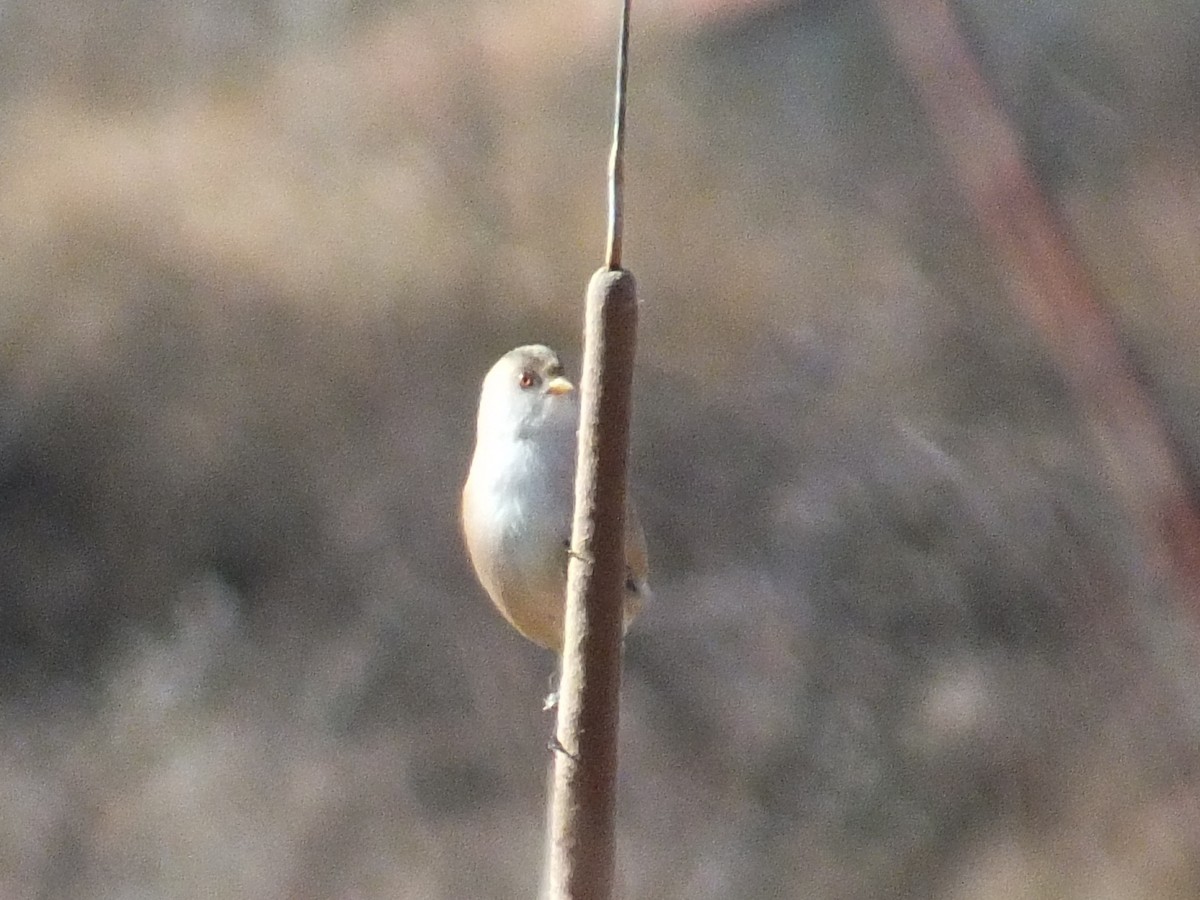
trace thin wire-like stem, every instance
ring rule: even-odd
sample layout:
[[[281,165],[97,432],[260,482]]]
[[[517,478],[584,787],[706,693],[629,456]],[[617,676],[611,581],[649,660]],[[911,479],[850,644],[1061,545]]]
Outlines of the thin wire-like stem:
[[[623,242],[624,161],[625,127],[628,66],[629,27],[631,0],[624,0],[623,5],[617,63],[617,75],[612,143],[608,171],[608,223],[605,262],[607,269],[621,269]]]

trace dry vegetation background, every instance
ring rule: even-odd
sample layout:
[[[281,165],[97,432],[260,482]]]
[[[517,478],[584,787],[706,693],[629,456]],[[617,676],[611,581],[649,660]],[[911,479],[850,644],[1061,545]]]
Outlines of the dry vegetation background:
[[[598,263],[615,2],[335,2],[10,0],[0,8],[0,896],[7,898],[515,898],[532,896],[539,870],[547,721],[538,710],[552,662],[503,626],[470,576],[457,536],[456,497],[470,451],[477,384],[494,357],[519,342],[544,339],[577,360],[583,286]],[[627,898],[859,898],[1187,900],[1200,895],[1200,709],[1195,618],[1147,566],[1066,387],[1032,331],[1009,307],[867,2],[646,3],[636,12],[627,249],[644,300],[635,417],[635,482],[651,546],[658,601],[628,638],[620,806],[620,878]],[[958,9],[986,74],[1028,141],[1029,156],[1060,207],[1189,463],[1200,467],[1200,175],[1200,7],[1189,0],[963,0]]]

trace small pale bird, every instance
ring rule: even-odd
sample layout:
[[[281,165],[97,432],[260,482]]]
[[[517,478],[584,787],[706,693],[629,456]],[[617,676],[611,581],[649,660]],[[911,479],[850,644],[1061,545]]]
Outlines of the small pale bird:
[[[491,368],[483,382],[478,413],[475,451],[463,492],[462,521],[466,545],[477,576],[499,612],[525,637],[558,653],[562,652],[567,564],[573,512],[578,416],[577,395],[554,351],[542,345],[528,345],[509,351]],[[648,596],[646,542],[631,503],[627,506],[625,544],[627,572],[624,613],[626,627]]]

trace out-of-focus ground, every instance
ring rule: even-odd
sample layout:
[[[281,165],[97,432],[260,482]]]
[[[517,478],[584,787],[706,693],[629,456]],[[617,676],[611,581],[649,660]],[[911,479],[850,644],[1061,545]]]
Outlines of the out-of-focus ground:
[[[553,663],[492,612],[464,562],[455,519],[479,380],[495,357],[521,341],[546,340],[577,361],[583,287],[599,260],[615,2],[105,3],[17,0],[0,9],[0,890],[2,898],[523,898],[538,881],[548,720],[538,710]],[[627,638],[620,805],[620,880],[625,898],[856,898],[1188,900],[1200,895],[1198,622],[1146,562],[1070,393],[1030,327],[1011,309],[866,2],[692,3],[676,0],[635,10],[626,249],[642,303],[633,477],[648,532],[657,601]],[[973,47],[1060,209],[1189,465],[1200,468],[1200,371],[1200,7],[1186,0],[969,0],[958,7]]]

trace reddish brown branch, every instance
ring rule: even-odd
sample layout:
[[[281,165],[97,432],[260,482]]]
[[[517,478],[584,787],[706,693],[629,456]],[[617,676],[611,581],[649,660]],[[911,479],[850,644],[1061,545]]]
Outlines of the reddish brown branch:
[[[945,0],[875,0],[889,30],[894,51],[930,121],[955,178],[998,265],[1014,303],[1035,323],[1076,392],[1093,426],[1112,478],[1142,532],[1151,559],[1170,573],[1194,609],[1200,609],[1200,519],[1187,481],[1158,412],[1138,382],[1112,323],[1097,299],[1089,276],[1066,237],[1064,226],[1029,172],[1016,133],[1000,111],[963,40]]]

